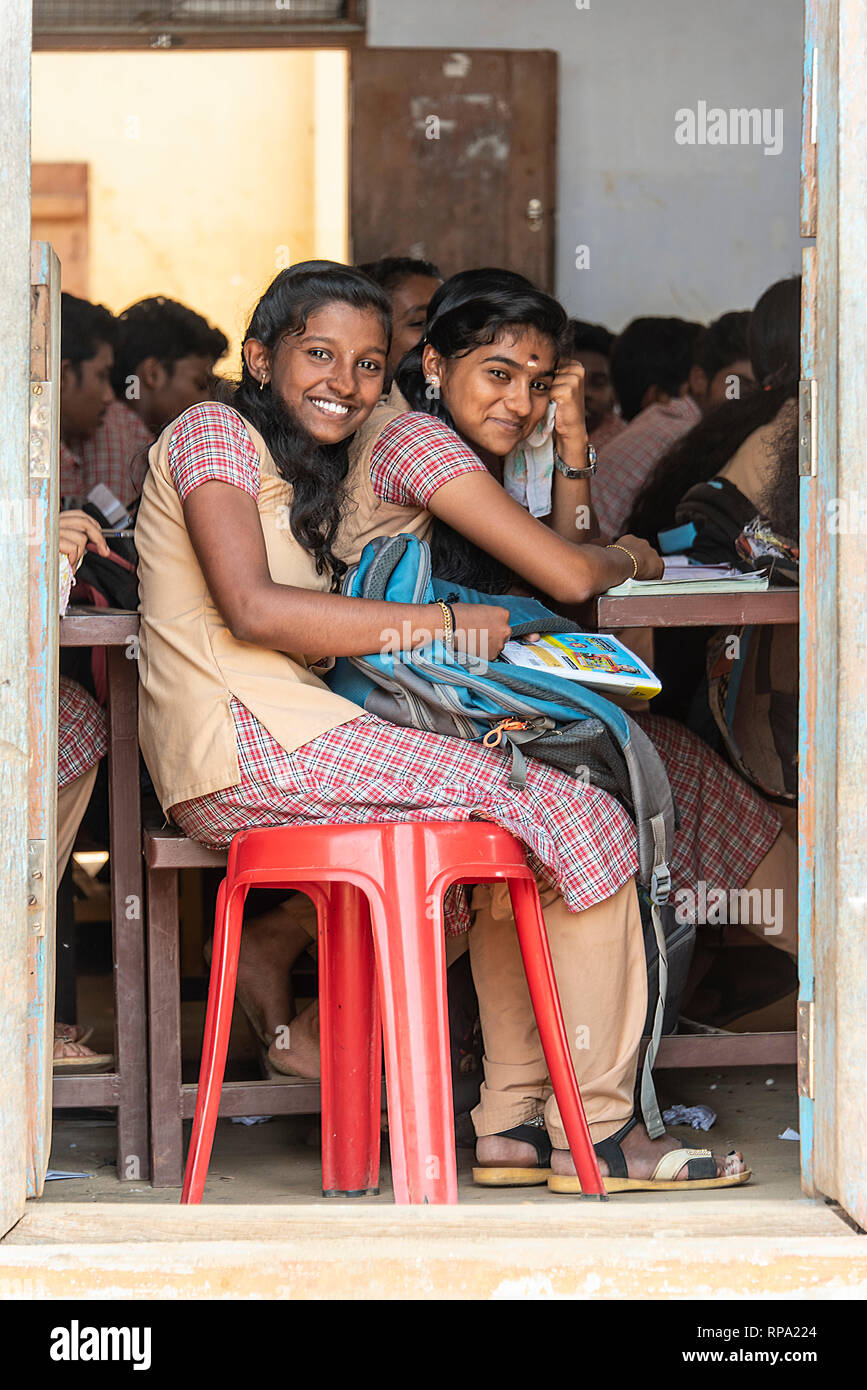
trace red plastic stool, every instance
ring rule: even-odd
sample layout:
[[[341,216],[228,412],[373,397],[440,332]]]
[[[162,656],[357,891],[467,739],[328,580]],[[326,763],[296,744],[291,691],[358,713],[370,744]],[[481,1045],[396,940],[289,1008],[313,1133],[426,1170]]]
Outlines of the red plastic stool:
[[[226,877],[218,899],[202,1062],[192,1135],[181,1202],[201,1202],[215,1130],[233,1008],[244,901],[250,886],[296,888],[311,895],[318,910],[322,1116],[322,1179],[324,1195],[358,1195],[378,1190],[380,1131],[380,1016],[384,1038],[393,1185],[396,1203],[457,1203],[442,898],[450,884],[507,880],[530,994],[551,1080],[584,1195],[605,1196],[570,1056],[536,884],[517,838],[488,821],[282,828],[240,832],[231,843]]]

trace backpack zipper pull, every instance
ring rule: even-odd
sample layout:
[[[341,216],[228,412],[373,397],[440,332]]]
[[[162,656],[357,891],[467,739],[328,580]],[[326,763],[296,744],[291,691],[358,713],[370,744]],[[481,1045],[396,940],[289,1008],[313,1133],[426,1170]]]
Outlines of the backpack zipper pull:
[[[485,734],[482,740],[483,745],[490,748],[497,747],[501,745],[505,733],[512,731],[525,730],[532,726],[529,722],[512,718],[507,718],[500,721]]]

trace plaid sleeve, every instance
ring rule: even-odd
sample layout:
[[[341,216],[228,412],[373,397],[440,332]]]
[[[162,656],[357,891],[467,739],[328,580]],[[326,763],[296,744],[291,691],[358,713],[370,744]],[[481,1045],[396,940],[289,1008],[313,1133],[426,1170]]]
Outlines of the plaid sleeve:
[[[401,506],[427,506],[434,493],[446,483],[464,474],[475,471],[486,471],[484,465],[450,428],[441,421],[422,412],[411,412],[400,415],[384,428],[375,445],[371,456],[370,475],[374,491],[379,500]]]
[[[239,416],[232,410],[213,402],[207,402],[190,408],[181,415],[169,440],[169,465],[173,481],[182,502],[197,487],[206,482],[219,481],[236,486],[257,500],[260,480],[258,454],[251,438]]]
[[[96,484],[103,484],[126,506],[132,503],[141,491],[141,484],[147,469],[147,452],[153,440],[153,436],[133,410],[122,401],[115,401],[108,408],[99,429],[93,437],[82,444],[81,451],[88,491]]]

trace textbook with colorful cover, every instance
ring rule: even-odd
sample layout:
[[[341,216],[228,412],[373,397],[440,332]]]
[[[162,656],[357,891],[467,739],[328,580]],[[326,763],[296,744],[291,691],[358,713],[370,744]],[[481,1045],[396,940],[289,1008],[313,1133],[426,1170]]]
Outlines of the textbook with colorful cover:
[[[546,634],[534,643],[511,639],[504,646],[502,658],[513,664],[550,672],[585,684],[599,690],[650,699],[661,691],[661,683],[652,670],[616,638],[606,634],[582,633]]]
[[[605,597],[680,595],[753,592],[766,590],[769,584],[768,571],[743,572],[724,564],[693,565],[686,556],[672,555],[664,558],[664,574],[661,579],[648,581],[629,579],[605,592]]]

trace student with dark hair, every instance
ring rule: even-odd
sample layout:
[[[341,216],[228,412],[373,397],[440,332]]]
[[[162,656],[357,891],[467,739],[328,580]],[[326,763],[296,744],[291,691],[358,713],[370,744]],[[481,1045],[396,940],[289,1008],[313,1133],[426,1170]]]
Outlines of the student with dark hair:
[[[390,256],[374,262],[362,264],[358,268],[371,277],[386,293],[391,301],[393,326],[386,382],[387,390],[403,356],[415,346],[423,332],[428,304],[442,282],[442,276],[438,268],[428,260]]]
[[[756,389],[724,402],[698,422],[695,428],[662,455],[637,498],[629,518],[630,527],[656,545],[659,533],[675,526],[675,511],[690,489],[718,478],[722,481],[715,491],[726,494],[735,506],[754,515],[767,480],[769,461],[766,444],[781,422],[778,418],[788,402],[796,401],[799,377],[800,277],[775,282],[759,299],[750,317],[748,332],[748,358]],[[676,540],[677,549],[692,549],[698,559],[706,556],[697,532]]]
[[[187,408],[211,397],[214,365],[227,351],[228,340],[221,330],[210,325],[205,318],[178,301],[160,295],[137,301],[118,315],[115,359],[112,380],[117,398],[126,402],[154,436]]]
[[[569,324],[573,357],[584,366],[584,393],[588,439],[598,451],[625,428],[625,422],[615,410],[616,401],[611,371],[610,355],[616,336],[602,325],[595,325],[571,318]]]
[[[703,415],[726,400],[737,399],[755,389],[755,381],[749,357],[747,336],[750,317],[749,311],[732,311],[723,315],[701,331],[695,342],[693,362],[689,375],[689,391]]]
[[[588,539],[593,532],[586,413],[581,391],[584,369],[571,360],[568,320],[561,305],[518,273],[495,269],[464,271],[450,278],[432,299],[423,340],[401,363],[389,405],[378,408],[370,427],[407,408],[436,416],[471,444],[497,481],[518,495],[521,489],[508,475],[508,462],[521,441],[542,425],[550,403],[556,404],[550,477],[543,498],[532,511],[571,547]],[[466,534],[437,517],[430,535],[434,573],[486,592],[502,592],[514,583],[520,566],[507,567],[496,557],[493,546],[474,545]],[[493,338],[527,340],[528,361],[517,363],[509,352],[501,356],[481,354]],[[553,360],[546,379],[532,380],[543,343]],[[423,358],[432,354],[443,368],[423,370]],[[516,324],[526,330],[522,335],[509,331]]]
[[[715,408],[661,460],[632,512],[630,526],[667,552],[686,553],[698,561],[746,567],[739,539],[745,527],[771,508],[775,525],[787,542],[797,544],[795,451],[800,353],[800,278],[794,277],[776,282],[761,296],[751,314],[748,335],[749,360],[758,389]],[[796,710],[792,700],[797,687],[797,635],[784,626],[761,631],[752,642],[748,668],[738,668],[744,695],[739,701],[739,731],[748,731],[756,775],[750,779],[765,794],[791,805],[796,796]],[[655,669],[663,681],[663,707],[714,742],[721,732],[730,750],[734,745],[717,717],[711,721],[707,697],[707,646],[711,630],[695,629],[689,633],[656,632]],[[773,714],[782,713],[786,728],[771,737],[762,701],[746,694],[754,688],[754,663],[761,656],[765,683],[774,678]],[[764,757],[754,751],[758,742],[765,745]],[[742,759],[732,759],[747,776]]]
[[[614,343],[611,366],[614,387],[627,427],[599,451],[598,472],[593,483],[593,501],[602,535],[609,538],[623,529],[634,498],[662,453],[701,418],[698,406],[687,392],[694,347],[702,325],[677,318],[642,318],[632,321]]]
[[[688,382],[696,341],[702,330],[702,324],[673,317],[663,318],[646,317],[633,320],[616,339],[612,353],[612,377],[623,417],[629,423],[649,406],[656,403],[665,404],[683,395]]]
[[[443,620],[438,608],[346,598],[333,591],[346,564],[372,536],[428,531],[433,512],[533,582],[579,599],[636,570],[657,574],[659,562],[645,546],[624,552],[568,544],[507,495],[478,455],[439,418],[385,411],[367,430],[381,393],[389,344],[390,310],[383,292],[359,271],[315,261],[284,270],[260,300],[244,339],[242,378],[232,408],[212,402],[194,407],[166,429],[152,451],[138,525],[141,591],[141,743],[162,804],[189,836],[224,846],[242,827],[489,818],[520,836],[547,885],[549,932],[570,1034],[588,1022],[594,1046],[574,1055],[593,1137],[636,1183],[659,1185],[656,1169],[663,1154],[671,1177],[717,1187],[748,1179],[741,1156],[706,1157],[701,1175],[668,1136],[653,1142],[632,1116],[636,1067],[646,1003],[646,970],[635,886],[634,827],[613,797],[532,760],[524,789],[509,786],[507,762],[481,746],[387,723],[338,698],[319,678],[329,658],[380,650],[384,640],[425,641]],[[424,371],[454,395],[454,417],[469,412],[494,458],[530,430],[544,412],[557,375],[555,341],[525,327],[534,296],[514,287],[478,309],[455,303],[453,333],[444,321],[441,343],[462,337],[466,350],[457,364],[428,343]],[[540,1134],[547,1119],[557,1148],[550,1166],[568,1175],[571,1160],[527,1013],[526,987],[495,951],[477,978],[483,1028],[499,1048],[483,1094],[485,1162],[519,1162],[523,1181],[546,1181],[550,1149]],[[271,1038],[289,1019],[284,946],[253,922],[244,931],[238,979]],[[467,641],[499,653],[509,634],[507,611],[495,605],[455,604],[455,626]],[[750,856],[760,855],[776,829],[739,815],[722,853],[745,831]],[[460,892],[446,901],[447,931],[460,932],[469,922]],[[570,456],[584,425],[582,403],[564,426],[564,448]]]
[[[91,484],[83,452],[86,442],[97,433],[114,398],[110,382],[116,333],[115,321],[109,309],[64,292],[61,297],[60,432],[60,492],[63,506],[79,506],[86,498]]]
[[[138,301],[119,315],[116,324],[115,360],[111,376],[115,394],[97,433],[83,446],[82,457],[89,486],[102,482],[124,507],[131,505],[139,493],[147,464],[146,453],[154,438],[169,421],[193,403],[210,398],[213,387],[213,368],[228,346],[225,335],[192,310],[174,300],[158,297]]]

